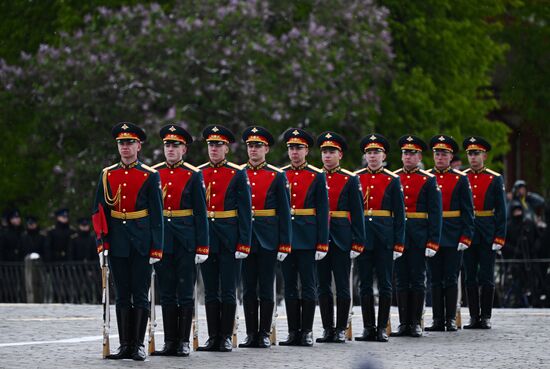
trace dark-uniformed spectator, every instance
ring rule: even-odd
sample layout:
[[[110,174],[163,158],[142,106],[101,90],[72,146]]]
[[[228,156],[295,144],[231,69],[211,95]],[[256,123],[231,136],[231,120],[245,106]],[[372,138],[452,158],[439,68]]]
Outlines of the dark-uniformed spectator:
[[[520,179],[515,182],[513,187],[512,194],[512,200],[517,200],[522,206],[524,210],[524,217],[528,217],[533,219],[539,222],[540,217],[543,211],[545,202],[544,198],[540,195],[532,192],[528,192],[527,185],[525,181]],[[509,210],[510,213],[510,207]]]
[[[7,220],[8,218],[8,224],[5,231],[4,230],[1,243],[2,245],[2,261],[23,261],[23,255],[21,241],[23,230],[22,221],[20,213],[16,208],[8,213]]]
[[[95,261],[97,258],[95,239],[91,232],[90,221],[88,218],[80,218],[77,220],[78,226],[77,232],[72,234],[71,237],[69,251],[69,259],[76,261]]]
[[[22,244],[23,256],[33,253],[40,254],[38,255],[43,256],[46,239],[45,235],[41,232],[40,227],[38,223],[38,219],[34,216],[28,216],[26,219],[26,229],[22,236]]]
[[[46,243],[44,253],[44,260],[47,262],[55,262],[68,260],[68,256],[69,244],[71,239],[71,235],[74,234],[74,230],[70,227],[69,220],[69,209],[63,208],[55,212],[56,221],[55,225],[50,228],[47,234]]]

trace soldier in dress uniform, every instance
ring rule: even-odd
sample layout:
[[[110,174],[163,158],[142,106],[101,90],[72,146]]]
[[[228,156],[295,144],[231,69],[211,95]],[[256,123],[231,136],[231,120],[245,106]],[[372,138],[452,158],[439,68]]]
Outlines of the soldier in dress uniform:
[[[356,172],[359,178],[363,194],[366,239],[365,237],[366,250],[357,259],[361,284],[360,291],[364,330],[362,335],[355,339],[359,341],[369,341],[388,342],[388,337],[386,331],[390,312],[392,296],[392,277],[393,261],[402,255],[404,248],[405,218],[403,196],[399,176],[383,167],[383,163],[390,146],[386,138],[379,134],[373,133],[363,138],[360,143],[360,150],[364,152],[367,163],[367,167]],[[379,293],[379,300],[378,319],[375,325],[373,283],[374,270],[376,271]]]
[[[143,361],[146,356],[143,342],[149,314],[150,305],[148,295],[151,277],[151,265],[162,259],[163,245],[162,194],[159,173],[138,160],[138,155],[142,143],[146,138],[145,132],[137,126],[126,121],[113,126],[112,134],[116,141],[121,159],[119,163],[104,168],[100,176],[93,208],[94,229],[99,229],[100,217],[99,212],[103,211],[107,220],[108,236],[98,243],[98,253],[100,253],[100,263],[103,264],[103,249],[108,249],[109,265],[114,281],[116,296],[116,310],[120,347],[117,353],[107,356],[108,359],[131,359]]]
[[[8,213],[8,225],[4,233],[0,239],[0,251],[2,251],[3,255],[0,260],[14,262],[22,261],[25,255],[23,252],[22,240],[24,229],[21,216],[19,210],[15,209]]]
[[[280,342],[280,345],[303,346],[313,346],[313,340],[312,329],[316,303],[316,267],[315,262],[325,257],[328,251],[328,197],[325,173],[320,169],[308,164],[306,160],[309,150],[314,144],[314,139],[310,134],[300,128],[291,128],[284,132],[284,140],[287,145],[291,164],[283,168],[286,172],[289,183],[291,196],[292,242],[292,253],[282,262],[282,269],[285,286],[285,301],[289,333],[287,340]],[[298,274],[300,276],[301,292],[298,288]]]
[[[164,239],[163,259],[154,266],[158,276],[160,297],[164,330],[164,349],[152,353],[153,356],[188,356],[190,352],[189,342],[194,304],[194,292],[196,277],[195,265],[204,262],[208,257],[208,224],[206,214],[205,190],[201,170],[183,160],[189,146],[193,141],[192,137],[186,129],[173,124],[162,127],[159,133],[163,142],[166,161],[152,167],[159,172],[163,191]]]
[[[340,161],[348,147],[344,137],[334,132],[328,131],[321,134],[317,139],[317,146],[321,149],[323,169],[327,178],[329,205],[329,250],[327,256],[317,263],[319,304],[324,331],[323,337],[317,338],[316,342],[329,342],[344,343],[351,300],[350,285],[349,281],[351,265],[351,260],[360,255],[364,248],[364,220],[362,195],[358,179],[355,174],[340,167]],[[334,304],[332,290],[332,278],[333,274],[336,287],[336,304],[337,308],[336,325],[334,323]]]
[[[484,164],[487,158],[487,154],[491,149],[491,145],[483,137],[471,136],[464,139],[463,147],[467,153],[470,168],[465,169],[472,189],[475,220],[475,230],[471,246],[464,253],[465,279],[470,315],[470,324],[463,327],[467,329],[487,329],[491,328],[490,320],[495,288],[494,277],[495,256],[497,251],[504,246],[506,234],[506,212],[505,191],[502,176],[498,173],[486,168]],[[478,291],[481,285],[481,299]]]
[[[235,141],[233,133],[228,129],[220,125],[210,125],[203,130],[202,134],[208,145],[209,162],[198,167],[202,170],[206,189],[207,214],[209,221],[209,233],[210,247],[209,258],[201,266],[201,272],[205,287],[205,303],[209,337],[204,347],[199,347],[198,351],[218,351],[227,352],[232,351],[231,335],[233,331],[236,308],[236,287],[242,259],[246,258],[250,252],[252,214],[250,189],[246,172],[243,167],[227,161],[226,156],[229,151],[229,144]]]
[[[285,174],[282,170],[266,162],[266,155],[274,143],[273,135],[266,129],[259,126],[250,126],[242,133],[242,140],[246,143],[249,160],[246,166],[247,174],[251,184],[252,202],[252,232],[251,253],[243,262],[243,299],[247,336],[243,343],[239,347],[255,347],[266,348],[270,347],[270,335],[273,311],[275,302],[274,297],[274,288],[275,269],[277,260],[283,261],[291,250],[290,243],[291,229],[289,189]]]
[[[468,248],[473,237],[474,223],[472,195],[466,174],[456,169],[451,168],[450,163],[453,156],[459,150],[456,141],[451,137],[443,135],[436,135],[430,141],[430,147],[433,151],[435,167],[428,172],[435,175],[442,197],[442,231],[440,241],[440,247],[436,255],[428,260],[431,278],[433,322],[432,327],[426,327],[425,331],[457,331],[456,315],[458,292],[458,277],[461,266],[462,252]]]
[[[434,175],[420,169],[419,165],[422,159],[422,151],[427,149],[426,143],[418,137],[411,135],[405,135],[399,139],[398,144],[401,149],[402,155],[403,168],[396,171],[400,178],[404,194],[406,221],[405,250],[402,257],[396,260],[395,264],[396,280],[396,294],[398,306],[400,324],[397,332],[390,334],[394,336],[407,336],[418,337],[422,335],[421,321],[424,305],[426,283],[426,257],[433,257],[439,248],[442,218],[441,219],[442,206],[441,195]]]

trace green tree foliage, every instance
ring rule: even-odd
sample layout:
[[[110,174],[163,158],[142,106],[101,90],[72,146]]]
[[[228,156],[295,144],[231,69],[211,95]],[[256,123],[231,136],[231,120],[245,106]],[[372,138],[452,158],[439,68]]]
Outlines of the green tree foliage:
[[[394,78],[382,94],[382,116],[375,129],[388,135],[393,144],[401,134],[415,133],[428,140],[435,134],[444,133],[451,135],[461,144],[463,136],[473,134],[485,136],[494,143],[493,157],[500,156],[508,150],[507,140],[508,128],[501,122],[488,120],[488,114],[498,106],[490,88],[492,72],[496,62],[500,61],[506,49],[504,45],[494,40],[494,36],[501,28],[501,24],[495,21],[505,10],[505,0],[434,0],[416,1],[382,0],[379,2],[390,10],[390,22],[395,56],[394,69]],[[396,164],[401,163],[395,151],[390,161]],[[427,163],[431,165],[432,161],[428,158]]]
[[[525,174],[528,178],[541,180],[542,187],[547,191],[550,187],[550,171],[545,168],[550,168],[550,146],[546,144],[550,139],[548,119],[550,115],[550,49],[548,45],[550,41],[550,0],[526,0],[519,6],[511,8],[507,13],[506,21],[501,38],[511,46],[506,63],[500,71],[498,83],[500,88],[502,104],[509,110],[519,115],[519,129],[539,135],[542,148],[542,157],[524,163]]]
[[[314,6],[308,1],[285,7],[274,1],[233,1],[226,3],[211,1],[188,1],[167,11],[158,5],[123,7],[118,10],[101,7],[95,15],[85,16],[83,29],[70,33],[61,33],[57,45],[41,45],[35,55],[25,54],[18,66],[0,63],[2,123],[8,130],[23,122],[29,132],[24,145],[14,148],[18,158],[25,153],[32,158],[36,168],[16,175],[24,176],[7,187],[3,184],[14,179],[0,178],[0,187],[12,189],[4,193],[8,199],[26,203],[35,208],[65,203],[81,213],[87,213],[100,168],[117,160],[116,146],[110,136],[111,125],[125,119],[143,126],[151,138],[144,148],[143,158],[149,163],[162,160],[157,128],[170,121],[188,127],[196,137],[207,123],[227,124],[237,135],[249,124],[263,124],[277,135],[291,125],[299,125],[317,133],[329,128],[344,132],[355,147],[358,139],[371,127],[378,107],[377,88],[388,76],[391,53],[386,9],[364,1],[328,0]],[[196,165],[206,161],[204,145],[192,145],[188,160]],[[283,147],[271,154],[271,161],[278,163],[287,162]],[[244,162],[243,144],[232,156],[233,161]],[[359,150],[353,150],[356,163],[360,155]]]

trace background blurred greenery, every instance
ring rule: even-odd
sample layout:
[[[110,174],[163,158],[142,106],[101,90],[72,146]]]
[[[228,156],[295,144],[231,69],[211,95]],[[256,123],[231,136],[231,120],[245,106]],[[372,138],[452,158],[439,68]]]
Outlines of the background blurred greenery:
[[[452,134],[460,143],[465,135],[480,134],[490,139],[494,146],[491,167],[504,170],[503,156],[510,150],[510,134],[535,134],[542,144],[549,135],[545,120],[548,116],[548,41],[549,1],[526,0],[430,0],[415,2],[398,0],[362,1],[331,0],[197,1],[167,1],[75,0],[13,1],[0,4],[0,132],[2,143],[0,147],[0,209],[17,205],[25,214],[34,213],[45,219],[56,207],[67,206],[79,215],[87,215],[100,169],[116,160],[116,147],[110,136],[110,127],[123,119],[143,125],[150,138],[144,147],[143,160],[149,164],[163,160],[157,128],[171,121],[188,127],[197,139],[204,125],[216,123],[227,125],[239,136],[246,124],[262,124],[278,136],[289,126],[302,126],[316,135],[328,129],[343,133],[351,144],[343,166],[354,170],[361,164],[357,141],[372,130],[386,135],[394,145],[389,160],[392,170],[399,166],[399,155],[395,142],[400,135],[411,132],[427,139],[438,133]],[[549,146],[541,145],[537,156],[524,159],[528,183],[542,191],[548,187],[550,173],[542,169],[550,162]],[[195,165],[207,161],[203,143],[194,143],[187,158]],[[269,161],[282,165],[287,161],[281,144],[270,155]],[[233,145],[232,161],[245,162],[244,145]],[[313,150],[311,163],[320,165],[318,151]],[[430,155],[426,155],[425,165],[431,165]]]

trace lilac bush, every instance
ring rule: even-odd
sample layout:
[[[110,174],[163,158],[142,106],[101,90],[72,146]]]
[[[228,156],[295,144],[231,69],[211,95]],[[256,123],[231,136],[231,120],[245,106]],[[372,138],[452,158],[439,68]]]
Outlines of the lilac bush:
[[[154,150],[158,128],[169,121],[185,125],[197,136],[204,124],[223,123],[239,133],[248,124],[262,124],[278,135],[289,125],[301,125],[319,134],[324,128],[344,131],[352,142],[371,127],[378,110],[378,87],[389,79],[389,64],[393,58],[387,21],[388,11],[369,0],[358,1],[334,0],[317,1],[309,13],[301,17],[294,5],[262,0],[238,1],[209,1],[175,5],[168,13],[158,5],[126,7],[116,11],[100,7],[95,14],[86,16],[84,28],[71,34],[63,34],[58,46],[42,45],[35,55],[22,55],[21,65],[15,68],[0,60],[0,85],[10,99],[33,110],[40,123],[41,135],[37,142],[47,139],[50,150],[57,158],[55,177],[77,201],[91,192],[99,167],[116,159],[113,142],[109,138],[110,127],[118,121],[127,120],[142,125],[153,140],[145,148],[144,157],[151,161],[160,160],[161,150]],[[190,161],[197,164],[205,161],[205,157],[197,158],[200,149],[191,150]]]

